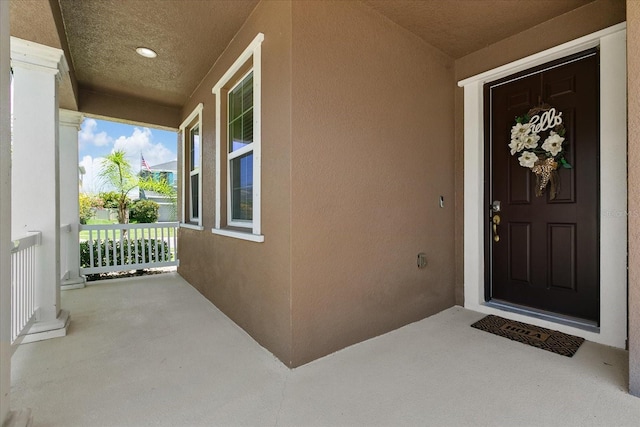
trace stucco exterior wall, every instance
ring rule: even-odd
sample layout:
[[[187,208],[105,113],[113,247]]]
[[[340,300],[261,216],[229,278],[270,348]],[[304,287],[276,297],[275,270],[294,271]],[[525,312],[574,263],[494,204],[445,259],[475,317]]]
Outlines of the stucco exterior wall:
[[[359,2],[328,1],[316,2],[262,1],[184,107],[181,118],[186,118],[200,101],[204,104],[202,128],[202,182],[203,230],[180,229],[180,274],[260,343],[290,367],[299,366],[324,355],[423,318],[463,301],[463,168],[463,115],[462,90],[455,87],[459,80],[623,21],[625,17],[625,0],[599,0],[455,61]],[[255,243],[212,234],[215,218],[215,99],[211,89],[258,32],[263,32],[263,87],[262,226],[265,243]],[[418,253],[425,252],[428,266],[419,270],[415,261]],[[444,207],[439,206],[440,195],[444,198]]]
[[[182,111],[182,120],[186,118],[200,102],[204,103],[201,133],[202,145],[202,217],[204,230],[180,229],[179,236],[180,266],[178,270],[182,276],[250,335],[284,362],[289,363],[291,337],[290,320],[290,153],[291,142],[290,125],[291,92],[290,88],[291,14],[289,2],[270,1],[260,3],[226,50],[213,66]],[[265,239],[264,243],[257,243],[211,234],[215,218],[215,98],[212,88],[259,32],[264,33],[265,37],[262,47],[262,170],[262,228]]]
[[[108,118],[110,120],[121,120],[128,123],[132,122],[139,123],[144,123],[156,127],[174,130],[178,128],[181,122],[180,117],[181,109],[177,107],[171,107],[154,104],[143,100],[130,97],[119,97],[91,91],[84,89],[81,93],[79,99],[79,107],[81,112],[95,116]]]
[[[630,393],[640,397],[640,2],[636,0],[627,0],[627,45],[628,79],[628,178],[629,197],[628,202],[629,238],[629,374]]]
[[[518,34],[463,57],[455,61],[455,78],[456,82],[547,49],[619,23],[625,21],[625,0],[596,0],[591,3]],[[464,145],[463,88],[457,88],[455,94],[455,193],[456,197],[455,238],[456,267],[455,276],[455,304],[464,304],[464,261],[463,257],[464,215],[463,204],[464,188],[463,184],[464,172]]]
[[[453,272],[454,268],[453,226],[454,198],[453,173],[454,125],[453,120],[454,80],[452,59],[358,2],[293,2],[293,41],[291,209],[292,233],[291,249],[292,283],[293,367],[347,346],[418,320],[452,306],[454,302]],[[419,252],[426,253],[427,268],[418,269],[416,259]],[[444,196],[444,208],[439,207],[439,196]]]

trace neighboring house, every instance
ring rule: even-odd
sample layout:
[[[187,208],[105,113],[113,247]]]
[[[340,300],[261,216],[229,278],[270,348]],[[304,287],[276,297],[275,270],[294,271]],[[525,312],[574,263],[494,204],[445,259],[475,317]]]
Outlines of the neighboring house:
[[[180,46],[174,57],[167,53],[155,75],[146,74],[155,66],[128,52],[119,60],[133,65],[98,74],[75,85],[62,78],[60,105],[83,113],[178,129],[181,136],[178,155],[180,275],[290,368],[296,367],[340,349],[429,316],[455,305],[558,329],[594,341],[630,350],[630,392],[640,396],[640,189],[640,3],[633,0],[572,0],[552,2],[457,2],[239,1],[227,10],[217,2],[163,2],[163,15],[176,21],[157,30],[166,44]],[[59,44],[73,60],[59,61],[86,72],[115,65],[114,39],[126,46],[139,28],[119,21],[144,15],[146,2],[122,2],[117,17],[103,2],[42,2],[66,40]],[[506,147],[514,120],[542,102],[554,105],[563,114],[573,169],[561,171],[557,201],[534,197],[534,176],[521,167]],[[228,35],[194,36],[198,43],[173,43],[197,21]],[[50,40],[25,23],[33,21],[30,9],[12,28],[18,37]],[[198,9],[219,7],[229,14],[222,29],[209,24],[218,14]],[[425,254],[426,268],[416,266],[417,254]],[[91,45],[108,28],[103,46]],[[16,1],[14,13],[28,5]],[[203,58],[197,69],[188,66]],[[99,90],[93,86],[110,78]]]
[[[159,204],[159,222],[173,221],[177,221],[177,211],[174,200],[167,196],[159,193],[147,190],[139,190],[139,198],[151,200]],[[177,191],[177,184],[178,180],[177,169],[177,160],[167,162],[149,167],[149,170],[141,169],[140,176],[145,178],[151,175],[154,180],[159,181],[164,180]]]

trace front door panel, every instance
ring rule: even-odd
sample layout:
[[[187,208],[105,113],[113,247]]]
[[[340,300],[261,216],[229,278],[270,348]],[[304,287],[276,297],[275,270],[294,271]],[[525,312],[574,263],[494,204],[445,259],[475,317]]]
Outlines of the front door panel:
[[[595,49],[485,85],[485,127],[486,177],[485,198],[487,209],[486,244],[486,300],[495,299],[546,311],[599,322],[599,57]],[[524,115],[533,108],[543,103],[561,112],[565,132],[565,159],[573,168],[558,168],[557,193],[552,200],[549,186],[540,197],[536,196],[536,175],[529,169],[520,165],[517,156],[510,153],[511,130],[516,117]],[[491,204],[500,200],[500,212],[491,211]],[[499,224],[493,219],[498,214]]]

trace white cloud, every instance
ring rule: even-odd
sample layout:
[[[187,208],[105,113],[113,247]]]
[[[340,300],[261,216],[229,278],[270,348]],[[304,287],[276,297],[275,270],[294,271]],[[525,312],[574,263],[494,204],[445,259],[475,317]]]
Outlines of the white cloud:
[[[104,132],[96,134],[97,122],[93,119],[86,119],[79,134],[79,141],[82,148],[82,144],[105,145],[113,143],[111,152],[120,150],[125,152],[125,156],[136,173],[141,169],[141,155],[143,155],[146,162],[151,166],[175,160],[175,154],[161,143],[154,143],[152,131],[148,128],[134,127],[130,136],[121,136],[114,140]],[[83,178],[82,192],[95,194],[104,191],[110,191],[110,188],[105,188],[99,177],[104,157],[108,151],[100,150],[105,154],[94,157],[89,154],[83,156],[79,164],[84,167],[86,172]]]
[[[170,161],[175,160],[175,154],[173,153],[161,143],[152,143],[152,131],[148,128],[141,129],[136,127],[133,131],[132,135],[128,137],[121,136],[114,142],[114,151],[119,150],[125,151],[126,157],[129,161],[135,172],[140,171],[141,161],[141,154],[150,166]]]
[[[96,194],[101,191],[101,184],[98,177],[102,162],[104,159],[103,157],[93,158],[89,155],[85,155],[79,164],[85,168],[85,173],[82,178],[82,183],[81,192],[92,194]]]
[[[96,133],[97,124],[96,120],[90,118],[83,121],[81,129],[79,133],[79,142],[81,147],[85,145],[93,145],[99,147],[106,146],[113,142],[113,138],[107,135],[107,133],[103,131],[103,132]]]

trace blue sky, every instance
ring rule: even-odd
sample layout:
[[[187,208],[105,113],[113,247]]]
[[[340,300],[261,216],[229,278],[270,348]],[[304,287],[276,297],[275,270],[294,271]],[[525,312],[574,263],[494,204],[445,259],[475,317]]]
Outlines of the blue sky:
[[[86,173],[83,178],[83,186],[81,191],[87,193],[97,193],[104,190],[98,179],[100,169],[103,158],[114,150],[123,150],[127,153],[127,157],[136,172],[140,167],[140,155],[142,154],[147,163],[151,166],[177,159],[177,133],[140,126],[136,126],[90,118],[86,118],[82,123],[78,138],[79,148],[79,164],[85,167]]]

